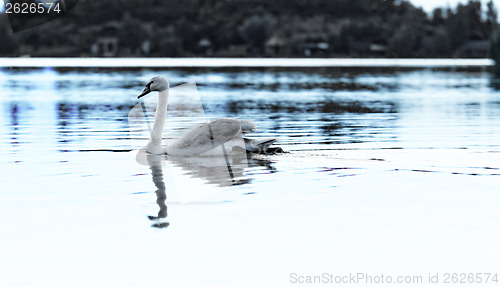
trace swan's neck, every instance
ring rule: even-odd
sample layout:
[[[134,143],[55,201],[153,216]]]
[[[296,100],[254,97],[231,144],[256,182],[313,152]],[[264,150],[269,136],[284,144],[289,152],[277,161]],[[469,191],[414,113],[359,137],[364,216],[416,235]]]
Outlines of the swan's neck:
[[[164,152],[162,144],[162,140],[164,127],[166,118],[167,108],[168,101],[169,89],[158,92],[158,99],[156,111],[153,126],[151,133],[150,140],[147,146],[147,152],[154,154],[163,154]]]

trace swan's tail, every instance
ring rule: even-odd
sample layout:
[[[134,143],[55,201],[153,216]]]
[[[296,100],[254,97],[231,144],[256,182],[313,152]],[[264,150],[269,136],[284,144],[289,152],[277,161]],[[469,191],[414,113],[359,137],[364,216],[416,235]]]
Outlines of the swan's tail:
[[[254,139],[244,138],[245,143],[245,147],[248,152],[260,154],[274,153],[279,152],[269,147],[277,140],[276,138],[272,138]]]
[[[248,133],[252,131],[256,128],[256,124],[253,121],[249,120],[245,120],[241,119],[240,121],[241,129],[243,134]]]

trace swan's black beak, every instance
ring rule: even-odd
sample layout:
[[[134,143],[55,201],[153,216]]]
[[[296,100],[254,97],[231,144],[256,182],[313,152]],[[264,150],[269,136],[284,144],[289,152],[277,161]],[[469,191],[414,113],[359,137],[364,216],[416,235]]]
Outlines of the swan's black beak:
[[[143,91],[137,98],[138,99],[146,95],[151,92],[150,87],[150,85],[148,84]]]

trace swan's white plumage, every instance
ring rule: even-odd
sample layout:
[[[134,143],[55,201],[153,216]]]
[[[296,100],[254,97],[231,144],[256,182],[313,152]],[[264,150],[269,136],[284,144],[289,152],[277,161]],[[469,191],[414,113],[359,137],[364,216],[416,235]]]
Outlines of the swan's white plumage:
[[[243,134],[250,132],[256,128],[255,122],[249,120],[245,120],[230,118],[223,118],[212,120],[208,123],[196,125],[177,140],[171,143],[164,149],[162,145],[162,139],[163,129],[166,117],[169,85],[167,80],[163,77],[154,77],[148,83],[139,98],[153,91],[158,91],[158,100],[156,112],[150,139],[145,149],[148,153],[155,154],[164,154],[181,157],[188,156],[209,156],[239,153],[247,151],[254,152],[265,151],[276,139],[251,140],[243,139]]]

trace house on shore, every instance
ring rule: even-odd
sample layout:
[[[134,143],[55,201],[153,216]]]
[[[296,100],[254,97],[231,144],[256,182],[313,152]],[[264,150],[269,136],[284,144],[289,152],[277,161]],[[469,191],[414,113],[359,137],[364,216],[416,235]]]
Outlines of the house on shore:
[[[120,29],[120,24],[116,21],[111,21],[107,23],[96,32],[95,42],[91,44],[90,51],[93,56],[110,57],[114,57],[118,55],[119,47],[119,41],[117,35]]]

